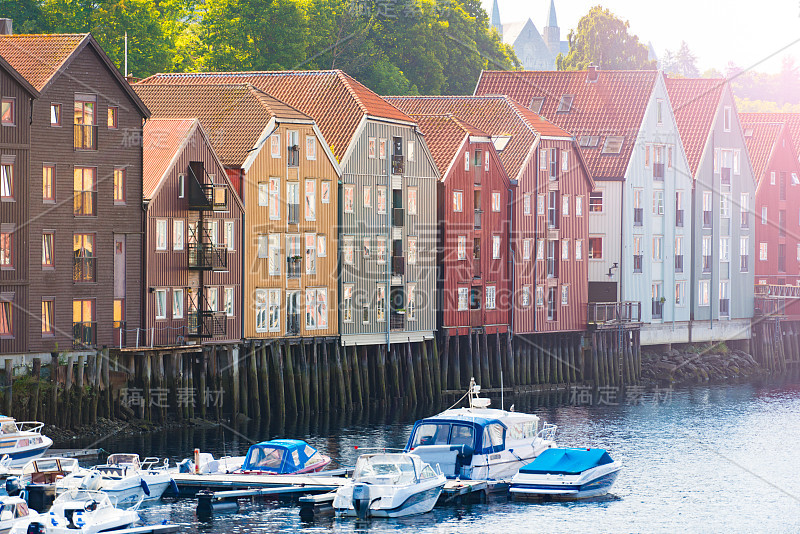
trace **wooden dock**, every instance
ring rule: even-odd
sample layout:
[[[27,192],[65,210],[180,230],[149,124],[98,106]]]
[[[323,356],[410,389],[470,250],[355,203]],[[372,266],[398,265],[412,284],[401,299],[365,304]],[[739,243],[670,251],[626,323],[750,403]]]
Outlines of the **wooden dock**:
[[[172,476],[178,487],[181,496],[194,496],[200,491],[210,491],[214,492],[227,491],[278,488],[298,488],[303,489],[305,493],[313,493],[328,492],[348,483],[350,479],[346,478],[347,470],[335,470],[322,473],[303,475],[282,475],[212,474],[196,474],[176,473]],[[296,489],[294,493],[301,491]]]
[[[54,449],[51,448],[45,453],[44,457],[74,458],[81,461],[98,459],[103,450],[104,449]]]

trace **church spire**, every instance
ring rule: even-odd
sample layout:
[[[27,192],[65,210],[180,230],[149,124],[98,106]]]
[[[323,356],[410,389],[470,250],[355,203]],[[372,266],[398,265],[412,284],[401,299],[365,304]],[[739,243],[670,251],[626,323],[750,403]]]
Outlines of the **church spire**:
[[[554,0],[551,0],[549,9],[548,10],[547,19],[548,21],[547,26],[554,27],[558,27],[556,13],[555,9]]]
[[[500,19],[498,0],[493,0],[493,4],[491,14],[490,16],[491,26],[497,29],[502,38],[502,25]]]

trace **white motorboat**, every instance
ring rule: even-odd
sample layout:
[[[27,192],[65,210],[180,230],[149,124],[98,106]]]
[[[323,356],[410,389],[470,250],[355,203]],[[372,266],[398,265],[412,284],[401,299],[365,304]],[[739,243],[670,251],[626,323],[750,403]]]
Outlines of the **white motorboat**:
[[[0,534],[7,534],[11,528],[18,524],[23,524],[27,525],[29,521],[38,517],[39,515],[36,511],[29,509],[25,500],[19,497],[6,497],[0,497]]]
[[[49,512],[14,525],[9,534],[25,534],[31,531],[28,526],[33,526],[33,531],[49,534],[93,534],[123,529],[133,525],[139,521],[138,505],[127,509],[121,509],[116,507],[109,496],[103,492],[80,489],[71,489],[59,495],[54,502]]]
[[[160,499],[167,487],[174,483],[168,469],[168,460],[161,461],[157,458],[147,458],[141,463],[138,454],[114,454],[109,456],[106,464],[75,472],[56,482],[56,494],[72,489],[100,490],[113,497],[118,504],[128,504],[141,500],[156,500]]]
[[[245,460],[246,456],[224,456],[216,460],[211,453],[198,453],[197,458],[197,463],[191,459],[187,458],[181,461],[178,465],[178,471],[182,473],[195,473],[195,469],[198,474],[228,474],[241,469]]]
[[[32,460],[23,466],[16,476],[12,476],[6,479],[6,491],[9,495],[18,496],[25,490],[25,497],[30,508],[39,512],[49,509],[55,496],[55,486],[58,481],[71,474],[81,470],[76,458],[46,457]]]
[[[0,455],[9,455],[11,467],[20,467],[32,459],[40,457],[52,446],[53,441],[49,438],[40,434],[44,424],[36,421],[18,422],[11,417],[0,415]]]
[[[337,489],[332,508],[340,515],[357,517],[362,520],[371,517],[394,518],[426,513],[432,510],[438,500],[446,481],[446,477],[421,460],[418,455],[406,453],[379,453],[361,455],[356,464],[352,482]]]
[[[473,380],[468,391],[469,408],[449,409],[437,415],[416,422],[406,448],[431,465],[438,465],[447,478],[456,478],[478,480],[495,480],[511,478],[524,466],[544,451],[556,446],[555,437],[557,426],[545,422],[540,426],[540,419],[536,415],[517,412],[489,408],[490,399],[477,397],[481,389]]]
[[[513,477],[509,490],[514,498],[551,498],[557,500],[573,500],[597,497],[607,494],[617,478],[622,466],[619,461],[614,461],[605,449],[587,449],[553,448],[544,452],[531,463],[521,468],[518,474]]]

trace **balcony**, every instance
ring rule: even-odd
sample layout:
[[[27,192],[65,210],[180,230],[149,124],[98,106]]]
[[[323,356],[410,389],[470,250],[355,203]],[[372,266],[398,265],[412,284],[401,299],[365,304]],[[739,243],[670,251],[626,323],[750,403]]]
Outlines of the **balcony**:
[[[188,168],[186,180],[186,187],[188,188],[187,203],[189,209],[196,211],[226,211],[228,208],[228,191],[226,185],[215,185],[211,176],[206,174],[202,165],[191,164]]]
[[[659,181],[663,181],[665,174],[665,167],[664,163],[653,163],[653,179]]]
[[[652,301],[652,315],[651,313],[653,319],[662,319],[664,303],[659,299]]]
[[[98,125],[92,125],[74,124],[74,150],[97,150],[97,143]]]
[[[785,315],[785,299],[767,296],[756,296],[754,300],[754,311],[756,316],[781,316]]]
[[[707,273],[711,272],[711,255],[703,255],[702,258],[702,272]]]
[[[642,226],[643,224],[643,208],[634,208],[634,226]]]
[[[404,163],[405,161],[403,155],[393,155],[391,161],[392,171],[391,171],[393,175],[400,175],[404,173]]]
[[[483,314],[481,309],[473,309],[469,311],[470,321],[470,327],[479,327],[484,326],[485,322],[484,321]]]
[[[675,265],[674,269],[676,273],[682,273],[683,271],[683,255],[676,255],[675,258]]]
[[[73,322],[73,348],[79,349],[96,347],[97,343],[97,322]]]
[[[785,273],[786,271],[786,260],[785,256],[779,256],[778,259],[778,272]]]
[[[299,167],[299,156],[300,150],[298,145],[295,145],[287,147],[287,167]]]
[[[721,184],[726,185],[730,185],[731,183],[731,168],[722,167],[721,170]]]
[[[684,225],[684,210],[680,209],[679,209],[677,210],[676,211],[676,227],[683,227]]]
[[[730,316],[730,299],[720,299],[719,304],[719,312],[720,316],[726,317]]]
[[[392,276],[403,276],[405,273],[405,258],[401,256],[392,256]]]
[[[302,256],[292,256],[287,258],[287,278],[292,279],[298,279],[301,277],[302,263]]]
[[[113,345],[121,348],[126,346],[126,321],[113,321]]]
[[[546,262],[546,274],[547,278],[558,278],[558,261],[554,258],[548,258]]]
[[[479,186],[481,185],[482,181],[482,171],[480,167],[475,167],[473,172],[474,178],[474,185]],[[485,157],[488,157],[488,153],[487,156]]]
[[[475,260],[474,258],[472,263],[473,269],[473,278],[476,279],[480,279],[482,274],[481,263],[480,258],[476,258]]]
[[[228,250],[226,245],[217,245],[206,242],[206,243],[189,242],[188,245],[188,260],[187,265],[189,269],[201,271],[225,271],[228,269],[227,262],[227,254]]]
[[[287,313],[287,324],[286,331],[287,335],[300,335],[301,315],[298,313]]]
[[[634,273],[641,273],[642,271],[643,257],[642,255],[634,255],[633,258],[633,269]]]
[[[405,212],[403,208],[396,207],[392,209],[392,225],[395,227],[403,227],[405,219]]]
[[[641,322],[641,302],[625,301],[627,302],[594,303],[590,303],[588,307],[588,323],[596,325],[615,325],[621,323]]]
[[[712,226],[712,212],[710,211],[703,211],[703,227],[706,228],[711,228]]]
[[[482,215],[483,211],[478,209],[477,209],[475,210],[474,211],[474,227],[477,231],[478,230],[482,228]]]
[[[201,311],[189,311],[187,319],[187,337],[194,338],[211,338],[217,336],[225,336],[227,331],[227,317],[224,311]]]
[[[405,329],[405,310],[392,310],[390,314],[390,330],[401,330]]]

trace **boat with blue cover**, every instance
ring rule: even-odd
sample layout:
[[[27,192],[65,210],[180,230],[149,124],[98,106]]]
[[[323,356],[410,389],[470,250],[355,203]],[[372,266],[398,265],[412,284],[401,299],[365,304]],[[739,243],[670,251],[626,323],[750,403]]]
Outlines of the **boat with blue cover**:
[[[469,408],[449,409],[437,415],[416,422],[405,450],[419,456],[425,462],[440,469],[449,478],[480,480],[495,480],[508,479],[517,473],[520,468],[548,449],[556,446],[555,437],[556,425],[544,423],[540,426],[539,416],[518,412],[494,409],[488,408],[490,400],[478,397],[481,388],[472,381],[469,392]]]
[[[552,448],[542,453],[532,462],[522,467],[512,480],[509,490],[514,498],[539,498],[548,497],[560,500],[572,500],[598,497],[607,494],[616,480],[622,467],[620,461],[614,461],[605,449]]]
[[[330,457],[320,453],[304,441],[291,439],[276,439],[255,444],[250,447],[241,468],[233,473],[248,474],[300,474],[318,472],[328,465],[331,461]]]

